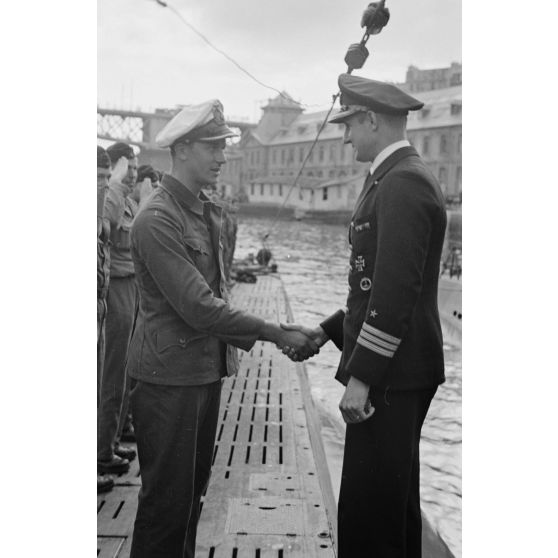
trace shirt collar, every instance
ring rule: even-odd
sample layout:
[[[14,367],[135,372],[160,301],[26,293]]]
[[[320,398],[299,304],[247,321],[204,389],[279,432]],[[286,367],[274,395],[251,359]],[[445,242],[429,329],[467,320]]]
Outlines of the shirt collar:
[[[408,140],[400,140],[393,143],[384,148],[376,157],[372,163],[370,170],[370,175],[372,175],[379,166],[383,162],[391,155],[396,151],[400,149],[411,145]]]
[[[200,216],[204,216],[204,204],[207,200],[207,197],[201,191],[199,197],[192,192],[181,182],[169,174],[164,174],[161,183],[162,186],[168,191],[184,206]]]

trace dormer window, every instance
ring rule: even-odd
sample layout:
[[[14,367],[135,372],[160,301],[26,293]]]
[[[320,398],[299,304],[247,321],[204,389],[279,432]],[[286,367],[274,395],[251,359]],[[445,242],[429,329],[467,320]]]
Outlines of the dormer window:
[[[461,102],[455,102],[451,104],[451,115],[457,115],[461,114],[462,110],[462,106]]]

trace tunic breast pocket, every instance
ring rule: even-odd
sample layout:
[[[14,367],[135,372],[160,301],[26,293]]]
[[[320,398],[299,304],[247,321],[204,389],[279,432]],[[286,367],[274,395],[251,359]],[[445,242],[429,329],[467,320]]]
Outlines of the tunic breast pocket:
[[[199,237],[185,236],[183,240],[187,248],[189,254],[196,266],[202,273],[205,276],[209,269],[211,264],[210,259],[210,251],[205,241]]]
[[[130,226],[124,225],[111,231],[111,241],[113,246],[121,250],[130,250],[131,245],[130,234]]]

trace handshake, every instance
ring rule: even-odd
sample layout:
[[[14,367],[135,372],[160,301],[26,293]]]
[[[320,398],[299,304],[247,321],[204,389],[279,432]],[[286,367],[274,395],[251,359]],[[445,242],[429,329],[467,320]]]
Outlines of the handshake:
[[[307,327],[296,324],[285,324],[281,323],[281,332],[276,346],[294,362],[303,361],[313,356],[319,352],[319,348],[327,342],[329,338],[321,326],[318,326],[312,329]]]

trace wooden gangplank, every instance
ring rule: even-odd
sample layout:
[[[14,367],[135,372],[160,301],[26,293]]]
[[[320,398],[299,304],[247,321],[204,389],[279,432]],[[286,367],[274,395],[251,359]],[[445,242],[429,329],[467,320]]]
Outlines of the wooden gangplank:
[[[240,370],[237,376],[224,380],[211,480],[202,504],[202,511],[197,537],[196,558],[334,558],[336,534],[336,508],[324,451],[319,431],[319,421],[312,401],[304,365],[293,363],[270,343],[257,342],[249,353],[240,352]],[[132,530],[141,478],[136,460],[128,473],[115,478],[116,487],[112,492],[98,497],[98,557],[129,557]],[[291,321],[292,314],[279,276],[260,276],[255,284],[237,284],[233,290],[233,302],[235,306],[273,321]]]

